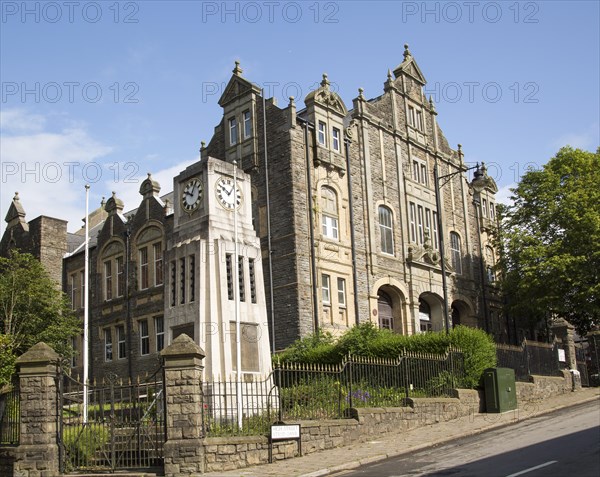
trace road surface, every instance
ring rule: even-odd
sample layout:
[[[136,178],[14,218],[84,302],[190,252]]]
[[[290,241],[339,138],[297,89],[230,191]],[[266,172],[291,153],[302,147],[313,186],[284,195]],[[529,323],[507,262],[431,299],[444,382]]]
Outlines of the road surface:
[[[338,477],[529,477],[600,477],[600,406],[597,401],[565,409],[500,429],[461,439],[446,445],[390,459],[349,471],[333,474]]]

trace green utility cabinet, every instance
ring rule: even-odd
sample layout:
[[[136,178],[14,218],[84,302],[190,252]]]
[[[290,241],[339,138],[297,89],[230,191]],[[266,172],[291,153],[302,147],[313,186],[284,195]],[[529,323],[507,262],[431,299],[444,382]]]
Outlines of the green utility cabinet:
[[[517,409],[517,404],[515,378],[514,370],[510,368],[489,368],[484,371],[483,378],[485,391],[486,413],[500,413]]]

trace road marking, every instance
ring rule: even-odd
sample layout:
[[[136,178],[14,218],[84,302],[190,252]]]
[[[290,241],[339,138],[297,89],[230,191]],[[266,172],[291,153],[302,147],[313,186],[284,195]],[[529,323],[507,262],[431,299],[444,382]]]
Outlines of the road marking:
[[[537,465],[539,466],[532,467],[516,473],[511,474],[505,477],[516,477],[530,472],[538,469],[543,468],[558,462],[559,461],[550,461],[543,464]]]

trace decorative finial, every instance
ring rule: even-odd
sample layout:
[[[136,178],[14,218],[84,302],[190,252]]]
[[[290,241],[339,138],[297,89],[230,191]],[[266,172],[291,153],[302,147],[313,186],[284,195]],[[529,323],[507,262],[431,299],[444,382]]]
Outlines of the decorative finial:
[[[361,86],[359,89],[358,87],[359,97],[360,99],[364,99],[364,94],[363,96],[364,90]]]
[[[204,149],[206,147],[206,143],[205,141],[201,141],[201,149]]]
[[[388,81],[391,81],[392,79],[392,73],[390,69],[388,69],[387,76]]]
[[[17,192],[15,192],[15,197],[14,195],[13,201],[18,201],[20,200],[19,195],[19,193]]]
[[[112,191],[112,197],[115,198],[116,198],[116,192],[114,191]]]
[[[404,59],[406,60],[407,58],[412,56],[409,50],[409,46],[408,44],[404,44],[404,46],[405,50],[403,56],[404,54]]]
[[[240,67],[240,62],[236,60],[235,63],[235,68],[232,70],[235,75],[240,77],[243,71]]]
[[[105,202],[105,198],[106,197],[102,196],[101,203],[100,202],[101,207],[104,207],[105,203],[107,202]]]
[[[328,79],[328,75],[325,73],[324,72],[322,76],[323,78],[320,84],[321,84],[322,87],[324,87],[328,88],[330,84],[329,80]]]
[[[149,171],[147,174],[147,178],[151,180],[151,174]]]
[[[290,96],[289,99],[289,106],[293,106],[295,104],[295,100],[294,96]]]
[[[235,166],[233,167],[237,167],[237,160],[234,159],[232,162],[232,164]]]
[[[432,112],[436,112],[436,110],[431,94],[429,97],[429,103],[430,109]]]

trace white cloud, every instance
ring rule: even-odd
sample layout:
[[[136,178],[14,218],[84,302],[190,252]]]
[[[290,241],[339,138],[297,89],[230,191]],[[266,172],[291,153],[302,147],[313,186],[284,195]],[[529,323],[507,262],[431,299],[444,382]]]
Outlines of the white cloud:
[[[507,205],[512,205],[513,201],[510,198],[513,194],[510,189],[514,188],[518,185],[516,183],[512,183],[499,188],[499,189],[496,195],[496,202],[501,203]]]
[[[2,135],[0,143],[1,171],[0,214],[5,214],[16,191],[27,214],[28,221],[42,214],[70,221],[70,229],[78,228],[84,213],[84,184],[97,176],[110,172],[102,161],[113,149],[92,137],[83,126],[72,127],[72,124],[56,132],[47,131],[48,118],[19,109],[10,109],[2,112]],[[6,225],[3,219],[0,228],[0,235],[4,230]]]
[[[581,149],[595,151],[600,144],[599,132],[600,128],[598,123],[593,123],[587,128],[581,131],[568,133],[565,134],[556,139],[553,144],[554,149],[558,149],[567,145]]]

